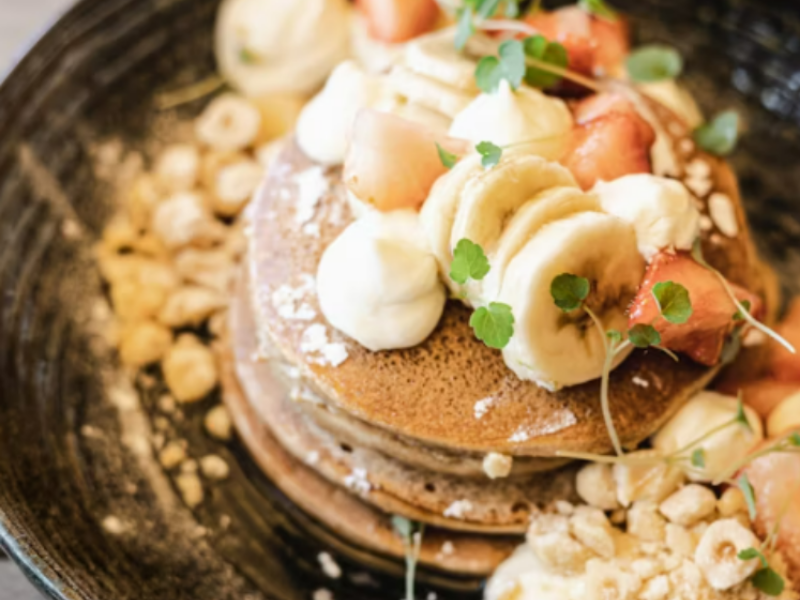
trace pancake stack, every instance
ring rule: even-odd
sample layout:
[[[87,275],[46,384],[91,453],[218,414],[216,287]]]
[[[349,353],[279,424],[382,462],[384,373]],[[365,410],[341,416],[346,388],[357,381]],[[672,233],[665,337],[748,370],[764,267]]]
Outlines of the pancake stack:
[[[439,326],[423,344],[406,350],[372,353],[329,326],[319,308],[313,282],[322,253],[353,219],[339,169],[320,167],[309,159],[289,140],[250,208],[249,251],[231,310],[230,341],[225,350],[225,395],[240,434],[264,470],[299,505],[339,533],[371,551],[400,556],[404,548],[391,529],[391,514],[428,524],[421,561],[455,572],[482,574],[492,571],[525,534],[532,511],[551,509],[558,500],[576,501],[575,467],[556,457],[558,451],[605,453],[612,449],[601,412],[598,380],[552,393],[519,379],[504,363],[502,355],[476,340],[469,325],[469,311],[456,301],[449,302]],[[706,368],[685,358],[677,363],[659,351],[638,351],[611,374],[611,410],[623,445],[632,449],[655,432],[669,417],[716,376],[720,367]],[[723,161],[699,152],[689,140],[687,128],[665,108],[656,106],[683,167],[697,159],[709,165],[713,190],[728,195],[736,208],[740,234],[726,238],[712,229],[702,233],[705,257],[732,282],[761,295],[770,305],[770,293],[747,228],[734,175]],[[507,478],[490,479],[484,471],[484,460],[513,456],[512,470]]]

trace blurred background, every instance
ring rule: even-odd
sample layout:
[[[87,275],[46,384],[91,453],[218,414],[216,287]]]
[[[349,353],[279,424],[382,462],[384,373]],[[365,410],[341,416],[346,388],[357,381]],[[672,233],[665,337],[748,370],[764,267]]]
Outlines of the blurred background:
[[[70,0],[0,0],[0,73],[5,73],[14,59],[26,49],[28,43],[41,31],[62,11],[71,4]],[[43,597],[32,587],[14,564],[4,558],[0,560],[0,600],[39,600]]]

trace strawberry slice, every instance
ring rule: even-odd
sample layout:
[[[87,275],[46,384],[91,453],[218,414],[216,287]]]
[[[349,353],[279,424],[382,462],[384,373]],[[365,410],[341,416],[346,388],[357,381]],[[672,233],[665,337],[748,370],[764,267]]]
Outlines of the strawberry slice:
[[[570,6],[552,12],[538,11],[526,17],[525,21],[550,41],[557,41],[564,46],[569,57],[569,69],[589,76],[615,70],[624,60],[629,51],[629,30],[626,22],[621,19],[612,22],[592,16],[581,8]]]
[[[630,52],[630,31],[627,21],[619,17],[614,21],[593,17],[591,26],[592,38],[595,43],[594,70],[596,74],[602,73],[606,74],[613,73],[621,67]]]
[[[572,130],[566,151],[561,160],[562,164],[569,169],[584,190],[592,189],[597,181],[610,181],[629,174],[651,172],[650,155],[650,145],[643,137],[640,117],[613,112],[588,122],[579,125]]]
[[[620,93],[610,92],[603,92],[588,97],[576,103],[573,107],[575,121],[579,124],[585,124],[608,114],[619,114],[628,115],[636,121],[642,141],[649,147],[656,141],[656,134],[652,126],[640,115],[632,101]]]
[[[738,310],[716,275],[696,262],[689,254],[684,252],[672,253],[661,251],[650,263],[629,314],[629,327],[640,324],[652,324],[660,333],[663,346],[673,351],[687,354],[695,361],[708,366],[716,365],[719,361],[725,341],[736,325],[733,317]],[[685,324],[676,325],[661,318],[659,308],[652,291],[656,284],[669,281],[679,284],[687,289],[694,313]],[[751,302],[751,311],[754,316],[759,314],[762,304],[758,297],[739,287],[731,285],[738,300]]]
[[[778,546],[788,563],[790,573],[800,574],[800,454],[774,453],[758,458],[746,467],[745,471],[755,491],[757,514],[754,524],[756,532],[763,538],[770,534],[775,525],[779,522]],[[800,582],[795,581],[796,586],[800,586]]]
[[[770,369],[775,378],[783,381],[800,383],[800,298],[795,298],[782,322],[776,327],[776,331],[795,347],[798,353],[793,354],[779,344],[771,342]]]
[[[417,210],[425,201],[435,181],[448,170],[440,158],[436,144],[440,144],[444,150],[460,156],[469,150],[468,143],[450,138],[439,139],[425,127],[393,115],[372,110],[362,110],[358,115],[355,122],[349,151],[344,164],[344,181],[349,190],[359,199],[373,205],[381,211],[389,211],[407,208]]]
[[[432,31],[439,17],[439,8],[435,0],[357,0],[356,5],[366,17],[369,33],[373,39],[388,43],[397,43],[404,42],[423,34]]]

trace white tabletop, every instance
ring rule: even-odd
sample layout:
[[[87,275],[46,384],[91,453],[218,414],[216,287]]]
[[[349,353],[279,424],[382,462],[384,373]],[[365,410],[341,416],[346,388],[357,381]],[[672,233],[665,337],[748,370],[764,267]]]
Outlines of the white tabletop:
[[[4,72],[6,66],[17,54],[24,49],[28,41],[51,22],[55,15],[71,4],[71,0],[0,0],[0,72]],[[7,560],[0,560],[0,600],[42,600],[42,596],[31,586],[14,564]]]

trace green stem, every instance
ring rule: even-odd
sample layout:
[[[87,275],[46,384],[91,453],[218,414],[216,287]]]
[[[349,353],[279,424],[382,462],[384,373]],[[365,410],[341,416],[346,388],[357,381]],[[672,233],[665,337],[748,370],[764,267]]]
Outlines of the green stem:
[[[702,250],[698,238],[692,251],[692,255],[697,262],[715,274],[720,281],[738,311],[748,323],[776,341],[793,354],[798,353],[793,345],[776,332],[753,317],[750,313],[741,303],[738,299],[726,278],[716,269],[705,260],[702,254]]]
[[[712,485],[716,486],[727,480],[745,466],[757,459],[775,452],[784,452],[795,453],[784,446],[792,433],[788,433],[779,438],[775,443],[757,452],[748,455],[736,463],[715,480]]]
[[[611,413],[608,393],[610,381],[610,376],[616,354],[616,350],[608,339],[603,324],[590,308],[584,306],[583,308],[594,322],[598,329],[604,345],[605,353],[605,357],[601,382],[601,406],[604,419],[615,453],[619,456],[624,456],[624,454],[619,437],[616,431]]]
[[[557,451],[556,456],[560,458],[568,458],[574,460],[580,460],[608,464],[620,464],[636,466],[655,466],[664,461],[663,457],[638,457],[630,455],[616,456],[601,455],[590,453],[563,451]]]
[[[220,76],[215,74],[191,85],[175,90],[157,95],[155,99],[156,106],[158,110],[167,110],[205,97],[221,89],[226,85],[224,79]]]
[[[735,418],[712,429],[702,436],[695,440],[694,440],[687,445],[671,453],[667,458],[676,458],[691,450],[714,435],[735,424],[739,421]]]

